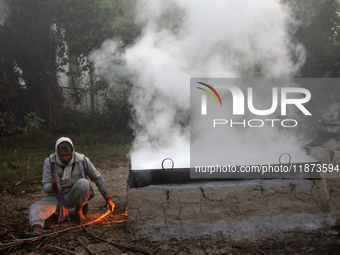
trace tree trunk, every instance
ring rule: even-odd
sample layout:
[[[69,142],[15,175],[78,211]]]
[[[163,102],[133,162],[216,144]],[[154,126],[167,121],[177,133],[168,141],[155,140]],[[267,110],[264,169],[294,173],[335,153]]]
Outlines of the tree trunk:
[[[93,72],[93,66],[90,62],[90,69],[89,73],[90,79],[90,106],[91,116],[93,117],[95,114],[95,98],[96,90],[94,85]]]
[[[77,105],[81,103],[81,100],[78,89],[79,89],[79,76],[77,56],[73,55],[72,54],[69,58],[69,71],[70,73],[68,81],[68,87],[72,87],[74,92],[75,104]]]

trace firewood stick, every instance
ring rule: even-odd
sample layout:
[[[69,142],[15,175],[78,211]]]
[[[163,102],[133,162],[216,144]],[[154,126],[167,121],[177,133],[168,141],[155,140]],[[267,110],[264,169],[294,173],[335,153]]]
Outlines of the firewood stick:
[[[62,235],[61,238],[61,239],[64,243],[67,249],[70,249],[67,242],[63,237]]]
[[[37,249],[43,244],[41,243],[43,243],[47,240],[45,239],[41,242],[40,243],[37,247],[34,248]]]
[[[250,247],[253,249],[258,252],[262,254],[267,255],[267,253],[265,253],[260,250],[253,247]]]
[[[2,244],[1,245],[0,251],[7,248],[21,244],[22,242],[29,241],[36,241],[42,238],[55,235],[60,233],[74,229],[92,224],[100,219],[104,218],[110,212],[107,212],[97,219],[85,224],[78,225],[74,227],[67,228],[56,232],[51,233],[33,237],[24,239],[17,239],[14,241],[10,243]]]
[[[21,250],[14,253],[11,253],[11,255],[13,255],[21,253],[27,250],[25,249],[23,250]]]
[[[84,224],[82,227],[88,234],[89,234],[95,238],[101,240],[101,241],[109,243],[120,248],[124,248],[125,249],[134,251],[143,253],[144,254],[149,254],[149,253],[143,250],[136,248],[120,244],[110,241],[107,240],[103,238],[99,237],[95,235],[85,228]]]
[[[76,253],[63,248],[53,245],[51,245],[49,244],[48,246],[53,248],[61,250],[67,252],[71,254],[78,254]]]
[[[14,248],[12,247],[4,254],[6,255],[10,253],[10,251]]]
[[[92,253],[85,245],[81,240],[79,237],[75,239],[86,249],[86,250],[90,255],[94,255]]]
[[[13,235],[9,229],[8,232],[15,241],[16,239]]]

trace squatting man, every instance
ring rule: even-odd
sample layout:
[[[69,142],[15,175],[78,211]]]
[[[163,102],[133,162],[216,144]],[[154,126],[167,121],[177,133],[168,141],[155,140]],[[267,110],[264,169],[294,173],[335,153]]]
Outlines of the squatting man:
[[[32,234],[41,234],[46,219],[56,212],[58,201],[57,202],[56,191],[57,185],[60,184],[62,194],[63,194],[67,207],[76,206],[76,217],[81,221],[86,219],[83,213],[83,207],[91,197],[91,189],[90,182],[86,179],[87,176],[95,183],[104,199],[105,199],[108,210],[112,212],[114,209],[114,205],[109,190],[105,181],[101,174],[96,169],[89,159],[83,155],[74,151],[74,147],[70,138],[62,137],[55,143],[55,153],[45,160],[43,169],[42,188],[47,195],[41,200],[31,205],[29,212],[29,217],[30,225],[33,229]],[[53,164],[55,170],[52,174],[51,164]]]

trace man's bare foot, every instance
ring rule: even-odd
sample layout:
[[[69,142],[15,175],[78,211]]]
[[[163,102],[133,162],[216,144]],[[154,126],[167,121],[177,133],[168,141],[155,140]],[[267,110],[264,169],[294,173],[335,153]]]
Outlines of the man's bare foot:
[[[39,225],[34,225],[33,228],[33,233],[38,234],[42,234],[42,227]]]
[[[76,215],[76,221],[79,223],[84,223],[86,220],[86,218],[83,213],[80,213],[76,212],[75,217]]]
[[[83,208],[83,206],[77,206],[76,208],[75,215],[77,219],[80,223],[84,223],[82,222],[86,221],[86,217],[84,215],[82,210]]]

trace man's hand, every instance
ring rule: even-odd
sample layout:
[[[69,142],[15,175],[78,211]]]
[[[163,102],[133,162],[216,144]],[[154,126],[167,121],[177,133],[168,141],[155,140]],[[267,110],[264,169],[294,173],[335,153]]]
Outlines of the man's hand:
[[[112,201],[111,196],[110,196],[106,198],[106,206],[107,204],[108,211],[113,212],[114,210],[115,205],[114,204]]]
[[[53,172],[52,174],[51,181],[53,190],[54,189],[58,188],[57,187],[57,184],[60,184],[60,179],[56,172]]]

